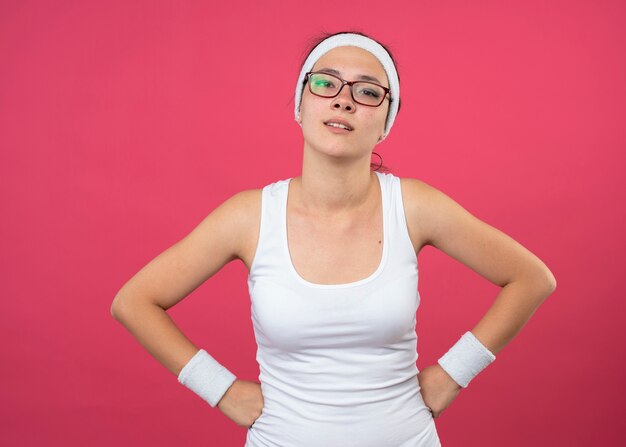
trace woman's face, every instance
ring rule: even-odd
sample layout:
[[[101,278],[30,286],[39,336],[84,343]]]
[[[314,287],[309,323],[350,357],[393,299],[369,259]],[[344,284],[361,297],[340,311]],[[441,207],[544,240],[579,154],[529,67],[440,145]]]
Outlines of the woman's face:
[[[300,109],[300,116],[305,144],[315,150],[341,155],[365,155],[370,153],[383,134],[390,101],[386,98],[380,106],[372,107],[359,104],[352,99],[349,86],[345,85],[337,97],[326,98],[313,95],[305,83]],[[367,51],[354,46],[342,46],[329,51],[318,60],[311,71],[326,71],[348,81],[376,79],[375,83],[389,87],[385,71],[377,58]],[[348,125],[352,130],[347,130],[327,125],[333,121],[339,121]]]

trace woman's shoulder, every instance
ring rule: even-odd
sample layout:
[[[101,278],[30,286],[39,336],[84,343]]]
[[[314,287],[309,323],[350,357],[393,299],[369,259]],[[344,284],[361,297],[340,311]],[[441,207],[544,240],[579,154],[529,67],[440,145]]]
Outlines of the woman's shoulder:
[[[249,189],[243,190],[233,193],[222,201],[216,208],[211,211],[210,215],[214,216],[214,220],[221,222],[223,226],[229,227],[228,231],[236,235],[240,240],[248,237],[248,236],[257,224],[261,213],[261,204],[262,188],[258,189]]]
[[[266,188],[271,192],[272,189],[285,186],[289,179],[283,179],[268,184],[262,187],[241,190],[233,194],[225,201],[229,203],[229,208],[240,217],[243,221],[242,223],[248,224],[254,226],[258,223],[260,217],[263,193]]]
[[[261,209],[261,200],[263,188],[258,188],[254,189],[247,189],[238,191],[229,197],[226,201],[230,205],[228,205],[232,212],[240,219],[241,223],[248,223],[255,220],[260,215]]]
[[[452,205],[459,206],[453,199],[440,189],[425,181],[417,178],[404,177],[400,179],[402,196],[405,207],[414,212],[420,213],[423,217],[425,213],[434,213]]]
[[[438,197],[441,197],[442,192],[437,188],[423,180],[411,177],[398,177],[400,182],[403,201],[405,202],[405,206],[417,206],[426,204],[433,201],[437,201]]]
[[[418,251],[426,244],[430,243],[433,234],[441,224],[443,218],[444,219],[450,214],[450,210],[458,205],[453,200],[440,190],[423,180],[415,178],[403,177],[400,180],[402,200],[408,227],[412,238]]]
[[[218,218],[222,225],[230,228],[227,230],[229,238],[237,240],[235,254],[238,258],[242,259],[245,264],[249,266],[251,248],[255,246],[260,223],[261,213],[261,201],[263,188],[245,189],[234,193],[224,200],[223,202],[212,214],[219,210],[218,214]]]

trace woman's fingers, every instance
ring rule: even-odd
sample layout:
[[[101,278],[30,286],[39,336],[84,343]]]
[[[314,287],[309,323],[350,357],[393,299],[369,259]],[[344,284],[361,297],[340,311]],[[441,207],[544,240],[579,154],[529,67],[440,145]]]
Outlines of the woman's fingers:
[[[219,409],[239,426],[250,428],[261,414],[264,406],[264,401],[260,384],[254,382],[242,380],[236,380],[226,393],[218,405]]]
[[[456,397],[462,388],[452,380],[446,372],[437,364],[424,368],[418,375],[418,382],[420,386],[423,399],[425,404],[434,418],[439,417],[442,412],[449,406]]]

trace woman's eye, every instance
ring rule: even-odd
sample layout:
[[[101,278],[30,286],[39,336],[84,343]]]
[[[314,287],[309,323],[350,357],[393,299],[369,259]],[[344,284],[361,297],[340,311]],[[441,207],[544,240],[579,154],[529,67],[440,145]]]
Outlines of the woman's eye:
[[[315,85],[319,87],[331,88],[333,87],[333,83],[331,81],[325,80],[321,80],[321,79],[315,81]]]
[[[359,92],[360,95],[369,96],[376,98],[380,98],[380,94],[376,91],[368,88],[363,88],[365,89],[361,89]]]

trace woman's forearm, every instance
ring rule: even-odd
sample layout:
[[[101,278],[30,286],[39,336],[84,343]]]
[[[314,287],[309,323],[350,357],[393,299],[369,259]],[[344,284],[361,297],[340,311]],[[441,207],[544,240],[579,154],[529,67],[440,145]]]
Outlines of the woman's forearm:
[[[181,331],[164,309],[155,304],[145,303],[130,303],[126,302],[122,305],[113,304],[111,312],[115,319],[121,323],[153,357],[175,375],[178,376],[183,367],[199,350]]]
[[[483,317],[471,331],[477,339],[495,355],[505,347],[525,325],[536,310],[552,292],[556,286],[554,280],[546,281],[543,276],[513,281],[502,288],[495,301]]]

